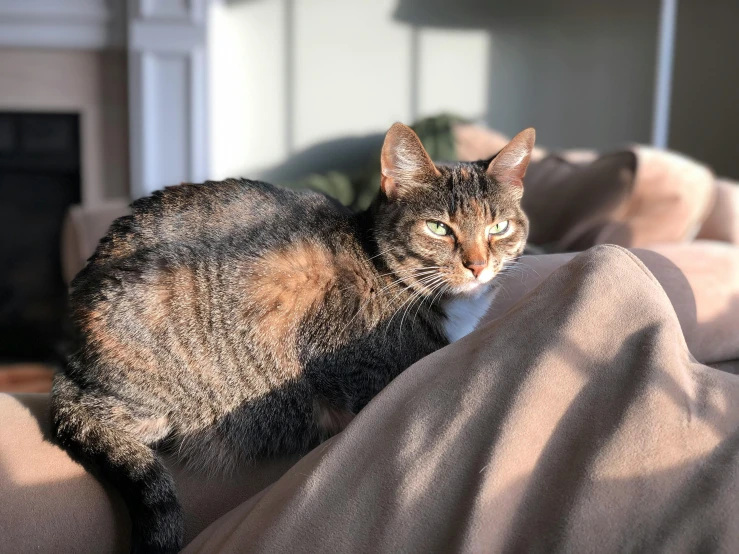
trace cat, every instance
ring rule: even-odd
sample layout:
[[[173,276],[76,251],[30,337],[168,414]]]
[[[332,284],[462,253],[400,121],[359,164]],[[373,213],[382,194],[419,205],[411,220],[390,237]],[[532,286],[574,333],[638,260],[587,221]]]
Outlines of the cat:
[[[84,268],[71,283],[70,306],[80,343],[63,370],[55,376],[51,402],[53,437],[72,457],[120,491],[132,518],[131,552],[177,552],[183,542],[183,517],[172,478],[157,452],[163,448],[178,452],[193,468],[221,472],[254,459],[305,452],[341,430],[380,390],[411,364],[471,331],[490,304],[493,278],[506,263],[523,253],[529,223],[520,206],[524,176],[534,143],[534,129],[522,131],[492,159],[473,163],[434,164],[411,128],[396,122],[387,133],[381,155],[381,187],[373,204],[365,212],[353,213],[319,193],[290,191],[257,181],[233,180],[174,186],[132,203],[132,215],[116,220]]]

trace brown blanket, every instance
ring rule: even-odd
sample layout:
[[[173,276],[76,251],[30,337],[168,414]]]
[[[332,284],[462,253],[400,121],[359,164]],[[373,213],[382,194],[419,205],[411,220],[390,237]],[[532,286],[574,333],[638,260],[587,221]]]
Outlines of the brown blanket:
[[[739,377],[700,365],[689,355],[676,315],[665,293],[643,264],[629,252],[615,247],[598,247],[580,255],[556,272],[511,312],[457,343],[422,360],[399,377],[359,415],[346,431],[309,454],[262,494],[227,514],[198,536],[185,552],[535,552],[656,552],[739,551]]]
[[[422,360],[395,380],[340,434],[293,465],[289,460],[249,468],[227,479],[207,479],[174,471],[187,516],[188,552],[529,552],[654,552],[739,551],[739,377],[697,364],[688,351],[681,327],[694,338],[690,301],[678,300],[683,289],[662,267],[659,272],[670,298],[637,257],[615,246],[600,246],[581,254],[555,271],[518,303],[513,281],[508,281],[500,299],[513,309],[493,311],[487,324],[466,338]],[[44,438],[46,396],[0,396],[0,552],[122,552],[127,549],[128,523],[120,501]],[[532,271],[546,277],[546,255]]]

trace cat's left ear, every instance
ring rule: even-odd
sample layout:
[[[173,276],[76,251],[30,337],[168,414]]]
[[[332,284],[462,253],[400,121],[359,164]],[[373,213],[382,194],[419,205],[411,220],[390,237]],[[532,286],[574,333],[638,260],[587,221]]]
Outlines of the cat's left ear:
[[[425,150],[419,138],[411,128],[401,123],[395,123],[388,131],[383,145],[381,157],[381,188],[387,198],[392,201],[396,199],[412,188],[429,183],[434,177],[438,177],[440,173]]]
[[[491,162],[487,170],[487,174],[497,182],[503,184],[509,184],[523,188],[523,178],[526,172],[535,141],[535,130],[532,128],[528,128],[516,135],[498,154]]]

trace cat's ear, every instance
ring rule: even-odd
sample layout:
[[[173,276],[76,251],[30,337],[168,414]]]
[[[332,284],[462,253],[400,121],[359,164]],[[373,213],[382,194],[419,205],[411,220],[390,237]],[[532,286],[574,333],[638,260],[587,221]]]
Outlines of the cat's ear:
[[[535,130],[532,128],[528,128],[517,134],[497,155],[491,162],[487,170],[487,174],[499,183],[523,187],[523,178],[526,172],[535,141]]]
[[[412,129],[401,123],[395,123],[389,130],[386,135],[381,154],[381,188],[388,200],[395,200],[413,187],[425,184],[434,177],[439,176],[440,173],[425,150],[420,140]]]

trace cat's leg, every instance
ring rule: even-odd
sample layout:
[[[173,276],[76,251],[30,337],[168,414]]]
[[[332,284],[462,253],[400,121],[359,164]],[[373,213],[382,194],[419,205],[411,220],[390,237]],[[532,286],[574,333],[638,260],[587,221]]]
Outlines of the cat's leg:
[[[86,391],[82,395],[78,385],[66,374],[58,374],[54,380],[51,410],[52,416],[52,433],[69,454],[91,472],[117,489],[126,503],[132,521],[132,536],[131,553],[177,553],[182,546],[184,525],[181,508],[176,497],[173,479],[150,445],[164,438],[169,430],[166,419],[136,415],[114,399]]]
[[[281,384],[258,398],[247,400],[237,407],[220,416],[214,423],[189,435],[177,425],[174,431],[174,442],[182,445],[183,460],[191,469],[202,470],[209,474],[227,474],[240,466],[261,459],[305,454],[327,436],[321,424],[313,387],[303,378]]]

